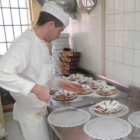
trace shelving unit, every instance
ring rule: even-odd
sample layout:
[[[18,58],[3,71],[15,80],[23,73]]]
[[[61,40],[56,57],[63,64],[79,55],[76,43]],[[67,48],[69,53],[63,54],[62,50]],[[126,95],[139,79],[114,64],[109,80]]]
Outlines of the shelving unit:
[[[7,137],[6,136],[5,122],[4,119],[2,106],[1,97],[1,91],[0,93],[0,139],[3,138]]]

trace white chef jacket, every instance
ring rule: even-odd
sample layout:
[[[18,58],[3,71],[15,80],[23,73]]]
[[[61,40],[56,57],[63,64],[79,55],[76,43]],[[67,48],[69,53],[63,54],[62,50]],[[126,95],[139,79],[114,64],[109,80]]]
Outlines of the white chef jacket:
[[[3,88],[8,90],[16,101],[13,112],[14,119],[16,119],[20,123],[23,133],[25,140],[39,140],[39,136],[41,140],[49,140],[48,135],[46,128],[45,122],[43,117],[46,113],[47,108],[46,110],[47,103],[38,99],[34,93],[30,93],[31,90],[34,86],[37,83],[47,88],[47,90],[49,86],[54,86],[58,84],[59,82],[60,81],[52,76],[54,65],[50,57],[48,49],[41,39],[39,39],[36,35],[33,30],[27,29],[21,36],[14,40],[6,54],[0,59],[0,86]]]

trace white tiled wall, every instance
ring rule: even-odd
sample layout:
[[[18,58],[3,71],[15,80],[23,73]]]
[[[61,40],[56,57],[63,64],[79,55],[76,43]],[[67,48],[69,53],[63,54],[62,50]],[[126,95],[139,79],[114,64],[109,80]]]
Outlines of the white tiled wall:
[[[140,87],[140,0],[105,0],[105,10],[106,8],[105,15],[105,45],[105,64],[106,76],[119,82],[125,85],[133,84]]]
[[[82,54],[82,56],[80,60],[79,66],[86,69],[99,74],[103,74],[104,70],[104,54],[103,47],[104,45],[103,40],[104,33],[101,31],[103,31],[102,26],[104,26],[104,20],[103,22],[104,14],[104,0],[98,0],[98,2],[95,8],[89,13],[90,14],[82,12],[78,7],[77,18],[75,19],[71,19],[70,17],[70,22],[69,26],[63,31],[70,33],[70,47],[74,49],[75,50],[80,51]],[[114,43],[114,34],[113,32],[109,30],[107,33],[108,39],[107,44],[109,45],[113,45]],[[110,24],[110,26],[106,27],[107,29],[112,28],[110,29],[114,29],[114,16],[112,20],[112,16],[109,15],[108,17],[108,21]],[[110,8],[109,11],[111,10]]]

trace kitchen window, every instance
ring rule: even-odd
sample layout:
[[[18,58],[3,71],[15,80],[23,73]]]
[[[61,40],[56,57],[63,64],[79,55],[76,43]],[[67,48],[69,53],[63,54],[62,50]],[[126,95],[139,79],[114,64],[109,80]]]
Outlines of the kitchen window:
[[[30,0],[0,0],[0,55],[4,55],[9,48],[12,41],[24,32],[27,28],[31,28],[31,18],[30,5]]]

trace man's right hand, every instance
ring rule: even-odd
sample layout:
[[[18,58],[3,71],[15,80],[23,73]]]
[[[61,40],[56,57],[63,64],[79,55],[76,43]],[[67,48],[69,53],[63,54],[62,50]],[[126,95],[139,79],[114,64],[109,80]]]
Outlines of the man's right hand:
[[[35,84],[35,85],[31,91],[33,93],[35,93],[39,100],[46,101],[44,102],[49,102],[51,95],[50,97],[49,91],[50,90],[48,90],[42,86],[37,84]]]

